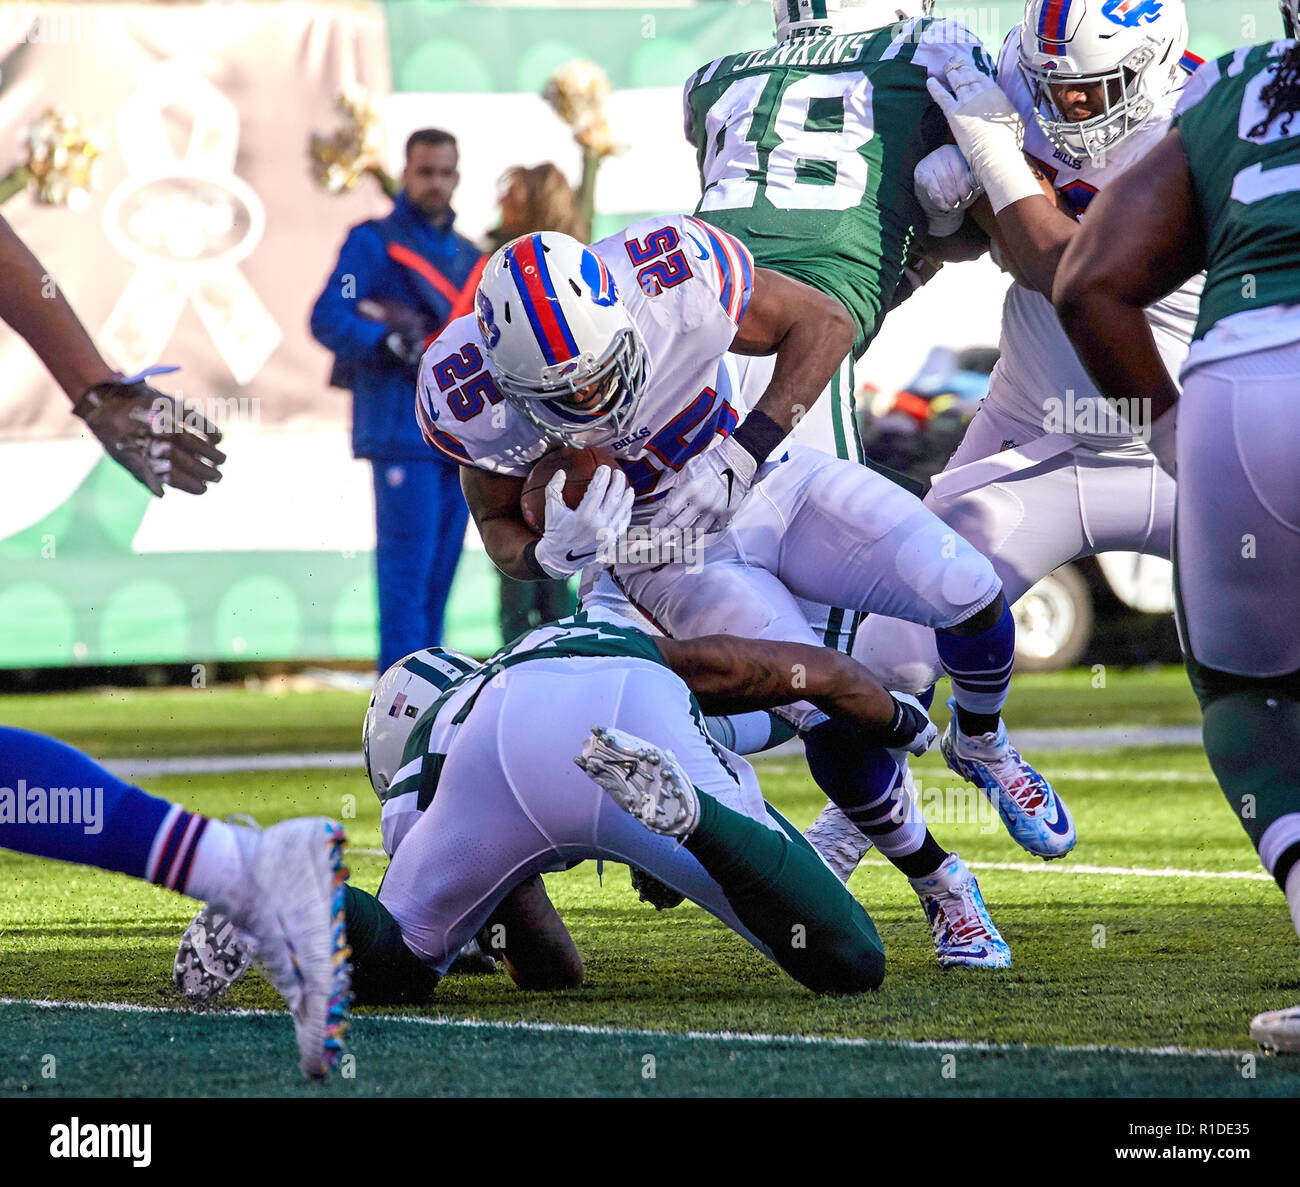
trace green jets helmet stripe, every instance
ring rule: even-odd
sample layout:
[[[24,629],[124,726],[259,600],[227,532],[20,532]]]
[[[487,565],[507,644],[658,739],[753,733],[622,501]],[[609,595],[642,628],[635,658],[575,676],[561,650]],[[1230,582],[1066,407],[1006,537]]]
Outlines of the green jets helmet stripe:
[[[448,676],[412,655],[406,659],[403,666],[408,670],[439,686],[445,686],[448,682]],[[478,666],[450,653],[443,653],[440,658],[463,674],[474,670]]]
[[[1193,341],[1199,342],[1220,321],[1241,314],[1300,304],[1300,126],[1300,117],[1284,132],[1285,118],[1273,121],[1258,137],[1249,135],[1265,118],[1266,108],[1259,95],[1293,42],[1284,41],[1240,50],[1197,70],[1177,119],[1206,238],[1207,278]]]
[[[980,70],[992,75],[994,65],[973,36],[956,23],[923,17],[867,33],[802,35],[760,50],[723,57],[692,76],[685,94],[687,133],[695,148],[703,186],[697,215],[744,241],[758,265],[797,278],[839,299],[854,317],[858,331],[853,356],[859,357],[874,337],[902,276],[903,266],[924,218],[914,194],[913,173],[921,158],[948,140],[948,125],[927,91],[927,82],[955,52],[969,55]]]
[[[495,676],[520,664],[546,658],[621,657],[645,660],[666,666],[652,637],[633,627],[624,627],[581,611],[575,615],[526,634],[450,685],[437,701],[424,712],[409,736],[402,758],[401,772],[408,772],[391,787],[384,803],[416,791],[416,806],[423,811],[433,800],[451,739],[473,709],[481,692]],[[693,695],[690,699],[691,712],[699,729],[726,769],[730,769],[705,730],[703,714]]]

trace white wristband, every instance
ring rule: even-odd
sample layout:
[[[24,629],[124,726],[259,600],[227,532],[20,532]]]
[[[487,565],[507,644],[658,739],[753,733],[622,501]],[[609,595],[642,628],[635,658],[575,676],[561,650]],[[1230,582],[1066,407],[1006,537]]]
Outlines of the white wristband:
[[[995,216],[1008,206],[1026,198],[1043,195],[1043,189],[1038,179],[1022,156],[1017,153],[1015,157],[985,163],[979,176]]]

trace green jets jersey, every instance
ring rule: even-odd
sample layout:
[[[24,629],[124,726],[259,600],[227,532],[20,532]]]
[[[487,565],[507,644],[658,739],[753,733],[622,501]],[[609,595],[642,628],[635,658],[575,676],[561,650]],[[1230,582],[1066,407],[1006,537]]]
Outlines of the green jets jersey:
[[[927,78],[944,78],[944,64],[956,53],[970,58],[985,74],[994,75],[994,64],[975,37],[957,22],[920,18],[868,33],[793,38],[764,49],[722,57],[695,72],[684,87],[686,137],[696,148],[703,190],[696,214],[743,240],[758,264],[803,281],[841,300],[859,327],[854,357],[867,349],[892,301],[911,245],[926,225],[912,185],[915,167],[923,157],[950,139],[946,120],[927,92]]]
[[[1277,306],[1300,305],[1300,114],[1275,120],[1259,131],[1266,109],[1260,93],[1274,76],[1281,58],[1295,43],[1284,41],[1242,49],[1200,67],[1186,88],[1176,115],[1205,232],[1207,279],[1193,342],[1198,344],[1219,323],[1234,317],[1233,336],[1255,349],[1295,341],[1300,335],[1293,316],[1269,315]],[[1193,354],[1204,360],[1207,353],[1193,345]]]
[[[398,772],[382,801],[386,804],[414,792],[417,796],[415,806],[422,811],[429,806],[435,793],[448,748],[458,728],[470,714],[483,688],[497,675],[522,663],[548,658],[621,657],[646,660],[666,666],[653,638],[629,624],[616,623],[596,615],[581,612],[523,635],[454,683],[422,714],[408,738]],[[691,705],[702,731],[704,722],[692,695]]]

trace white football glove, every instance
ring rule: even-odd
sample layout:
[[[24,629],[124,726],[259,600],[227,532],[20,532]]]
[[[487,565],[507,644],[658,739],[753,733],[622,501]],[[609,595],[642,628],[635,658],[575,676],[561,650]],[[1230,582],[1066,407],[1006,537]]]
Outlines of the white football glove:
[[[962,224],[966,211],[984,193],[957,145],[944,145],[923,158],[914,171],[914,192],[927,217],[929,234],[934,237],[946,237],[956,232]]]
[[[566,471],[558,470],[547,484],[545,499],[545,531],[533,552],[538,564],[555,579],[567,577],[611,551],[613,546],[629,525],[635,495],[621,469],[600,466],[596,470],[578,507],[570,510],[563,498]]]
[[[908,743],[898,749],[917,756],[924,755],[930,748],[938,735],[938,729],[934,722],[930,720],[927,710],[915,696],[901,692],[890,692],[895,701],[911,706],[920,714],[925,724]]]
[[[682,533],[693,527],[702,535],[723,530],[752,485],[758,464],[754,457],[732,437],[722,438],[683,466],[662,507],[651,522],[651,527],[657,531]]]
[[[955,55],[944,66],[951,93],[935,78],[928,79],[927,86],[932,98],[945,114],[958,146],[972,173],[989,197],[995,214],[1018,200],[1042,194],[1042,188],[1023,156],[1024,124],[1019,114],[995,80],[978,70],[969,59]]]

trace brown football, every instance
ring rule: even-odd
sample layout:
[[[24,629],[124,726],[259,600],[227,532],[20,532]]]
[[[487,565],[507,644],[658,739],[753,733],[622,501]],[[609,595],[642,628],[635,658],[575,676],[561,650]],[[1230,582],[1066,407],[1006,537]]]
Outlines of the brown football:
[[[563,494],[567,507],[575,509],[585,494],[589,483],[595,472],[603,464],[617,469],[619,463],[611,452],[596,446],[560,446],[543,455],[533,467],[526,480],[521,495],[521,509],[525,521],[534,531],[543,532],[545,525],[545,488],[557,470],[564,469],[566,476]]]

